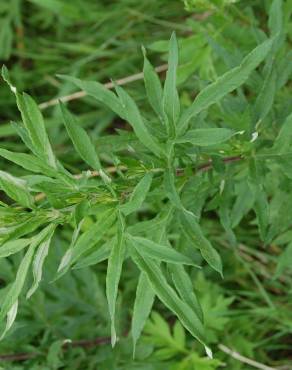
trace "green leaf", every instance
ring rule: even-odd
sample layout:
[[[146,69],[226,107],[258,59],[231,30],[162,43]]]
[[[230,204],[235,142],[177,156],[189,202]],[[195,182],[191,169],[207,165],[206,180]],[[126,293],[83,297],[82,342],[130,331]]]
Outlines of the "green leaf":
[[[204,344],[204,329],[200,320],[196,316],[189,306],[179,298],[174,290],[167,282],[161,270],[157,264],[150,259],[142,258],[140,254],[136,250],[135,254],[133,250],[133,255],[134,261],[137,265],[141,271],[145,273],[155,293],[162,302],[173,312],[174,312],[186,329],[198,340]]]
[[[275,36],[281,33],[282,32],[283,24],[283,16],[282,5],[283,1],[281,0],[274,0],[271,5],[270,9],[269,14],[268,24],[271,35],[271,36]]]
[[[256,185],[255,200],[254,209],[256,213],[258,224],[260,236],[262,241],[265,241],[267,236],[267,231],[269,223],[269,205],[266,192],[265,191],[263,187],[263,186],[258,185],[257,187]]]
[[[78,269],[94,265],[99,263],[107,259],[108,259],[109,256],[114,243],[116,242],[114,238],[104,244],[92,253],[91,253],[83,258],[81,258],[79,262],[72,268],[74,269]]]
[[[6,172],[2,171],[0,171],[0,188],[11,198],[23,206],[29,208],[33,208],[34,200],[32,196],[29,192],[28,186],[26,181],[22,179],[18,178],[17,178]]]
[[[82,255],[88,251],[95,245],[100,241],[103,236],[111,227],[116,219],[116,212],[111,209],[105,211],[101,217],[97,222],[90,226],[88,230],[86,231],[77,239],[78,234],[79,230],[76,229],[77,233],[72,239],[71,245],[63,257],[60,264],[58,268],[58,274],[57,278],[63,275]],[[80,223],[79,229],[81,225]]]
[[[56,75],[60,78],[70,82],[77,86],[84,91],[90,96],[96,99],[104,104],[115,113],[122,118],[124,118],[124,110],[119,100],[115,94],[111,91],[106,88],[101,84],[97,82],[93,81],[83,81],[79,79],[70,76],[64,75]]]
[[[0,37],[0,59],[3,60],[7,60],[10,58],[12,50],[13,42],[13,32],[10,17],[3,18],[5,19],[1,22]]]
[[[116,90],[123,108],[123,116],[129,123],[132,127],[136,135],[140,141],[145,146],[158,157],[162,157],[164,154],[162,147],[158,142],[149,132],[146,126],[137,106],[133,99],[126,93],[126,91],[119,86],[116,86]]]
[[[120,99],[117,99],[114,93],[113,93],[97,82],[89,81],[82,81],[78,79],[67,76],[60,75],[60,77],[73,83],[82,89],[87,93],[106,105],[121,117],[129,122],[133,128],[136,135],[141,142],[158,156],[163,156],[163,151],[156,139],[151,136],[146,127],[139,111],[134,101],[121,87],[117,86],[116,89]]]
[[[174,326],[173,329],[173,339],[175,340],[179,347],[184,348],[185,348],[186,341],[186,337],[184,328],[183,327],[180,323],[179,321],[176,321]]]
[[[174,206],[179,209],[183,210],[184,208],[181,202],[181,200],[175,185],[175,180],[174,173],[172,169],[169,168],[165,170],[164,177],[164,187],[166,194],[166,195]]]
[[[108,261],[107,273],[106,278],[106,293],[108,304],[111,321],[111,341],[113,347],[116,342],[117,338],[116,334],[115,323],[116,303],[118,291],[118,287],[122,270],[122,267],[125,255],[125,244],[123,232],[120,228],[118,234],[118,238],[114,244],[110,255]]]
[[[23,258],[18,269],[15,280],[12,284],[1,305],[0,318],[0,323],[7,314],[7,324],[5,329],[0,339],[2,339],[7,331],[11,326],[16,317],[17,305],[18,298],[23,288],[30,265],[36,248],[42,241],[51,231],[56,225],[51,224],[44,229],[35,237],[34,237],[30,246]]]
[[[43,117],[39,108],[35,101],[28,94],[24,93],[22,94],[18,93],[16,87],[12,85],[7,68],[4,65],[2,68],[2,75],[3,79],[7,82],[13,92],[16,96],[17,105],[20,112],[25,129],[26,129],[33,147],[31,145],[30,147],[37,156],[45,160],[48,165],[56,169],[57,167],[57,162],[51,147],[47,134]]]
[[[21,114],[23,122],[29,134],[32,143],[33,143],[36,153],[48,163],[51,167],[56,168],[56,160],[51,147],[45,128],[43,117],[36,103],[30,96],[25,93],[21,94],[23,95],[17,94],[17,104]]]
[[[262,87],[257,97],[254,108],[254,124],[256,128],[257,128],[267,115],[272,108],[276,91],[277,77],[277,73],[275,68],[271,68],[265,79]]]
[[[171,324],[164,319],[160,314],[154,311],[151,315],[151,317],[146,323],[144,331],[145,335],[145,339],[153,346],[157,348],[154,353],[155,359],[159,359],[161,361],[169,359],[170,360],[177,356],[180,356],[187,353],[188,351],[183,343],[185,338],[185,333],[184,329],[180,323],[179,320],[175,320],[175,323],[173,327],[173,335],[170,330]]]
[[[148,318],[150,314],[153,304],[155,296],[154,292],[149,282],[146,274],[141,271],[137,287],[134,306],[132,320],[131,328],[131,332],[133,340],[133,357],[135,357],[135,351],[137,342],[140,337],[141,333]]]
[[[277,72],[278,76],[277,81],[277,90],[279,90],[284,86],[285,86],[290,79],[290,77],[292,74],[292,63],[289,62],[292,58],[292,50],[290,50],[290,52],[284,54],[281,58],[277,63]]]
[[[198,94],[193,103],[185,112],[182,116],[179,122],[179,129],[180,133],[184,133],[187,128],[190,119],[197,115],[202,111],[207,109],[211,105],[218,102],[227,94],[238,88],[241,85],[247,80],[251,73],[265,58],[271,48],[274,39],[269,39],[258,46],[245,57],[240,65],[230,70],[216,80],[216,81],[205,88]]]
[[[140,208],[146,197],[150,189],[150,187],[152,182],[153,174],[149,172],[145,174],[145,175],[139,182],[134,189],[128,202],[124,204],[119,207],[120,209],[126,216],[136,211]]]
[[[96,150],[91,140],[86,132],[79,124],[77,120],[66,108],[64,104],[60,103],[62,113],[63,121],[69,136],[72,141],[74,146],[76,150],[79,154],[82,159],[92,168],[96,170],[100,170],[101,166],[100,161],[96,152]]]
[[[153,67],[148,60],[146,56],[146,52],[143,47],[144,63],[143,71],[144,75],[144,80],[147,96],[150,104],[153,109],[156,113],[162,123],[164,120],[165,115],[162,102],[163,93],[160,81],[158,75]]]
[[[223,277],[222,266],[222,262],[220,256],[216,250],[209,241],[204,235],[194,215],[187,211],[181,214],[181,219],[183,230],[186,234],[195,247],[199,249],[202,256],[211,267],[216,271]]]
[[[203,323],[204,319],[203,318],[203,312],[201,306],[197,297],[194,291],[191,280],[189,276],[186,272],[183,266],[173,264],[168,266],[171,273],[172,279],[176,289],[178,292],[182,300],[188,304],[194,311],[198,317],[199,320]]]
[[[243,182],[239,184],[238,189],[237,197],[231,211],[232,228],[236,227],[240,222],[242,219],[248,212],[253,206],[255,199],[255,195],[252,189],[247,181],[243,181]]]
[[[276,269],[274,278],[276,279],[280,277],[284,272],[287,268],[287,270],[292,268],[292,243],[290,243],[285,249],[283,253],[279,257]]]
[[[173,33],[170,40],[169,46],[168,69],[164,86],[163,95],[163,102],[164,110],[167,115],[170,126],[170,135],[173,136],[175,135],[175,126],[180,114],[180,103],[178,94],[176,86],[177,70],[178,64],[178,47],[176,38],[175,33]]]
[[[292,112],[285,120],[281,128],[279,133],[274,142],[274,144],[272,148],[272,152],[278,155],[282,153],[289,152],[290,149],[289,149],[292,145]]]
[[[251,159],[249,165],[249,171],[248,184],[254,196],[255,201],[254,202],[253,208],[256,214],[259,231],[260,236],[262,241],[266,242],[268,225],[269,225],[269,208],[268,197],[266,193],[264,185],[265,181],[264,172],[263,174],[262,164],[255,159]]]
[[[201,146],[205,146],[216,145],[226,141],[230,139],[234,135],[234,131],[224,128],[209,128],[205,129],[197,129],[189,130],[185,135],[175,141],[178,143],[183,143],[188,142],[194,145]]]
[[[16,299],[14,303],[9,310],[8,309],[7,316],[6,325],[0,337],[0,341],[4,338],[9,329],[10,329],[16,318],[18,309],[18,299]]]
[[[7,236],[0,242],[3,243],[3,244],[10,240],[18,239],[19,238],[29,234],[35,231],[39,227],[46,223],[47,221],[47,217],[43,215],[38,214],[32,216],[25,219],[25,221],[21,222],[10,228],[9,227],[6,234],[5,230],[3,234]]]
[[[57,173],[50,167],[45,164],[42,160],[35,156],[30,154],[22,153],[15,153],[5,149],[0,148],[0,156],[16,164],[29,171],[53,176]]]
[[[160,244],[156,243],[151,240],[144,238],[140,237],[136,237],[128,235],[128,236],[131,241],[131,245],[133,245],[140,254],[144,257],[150,258],[155,260],[160,261],[177,264],[181,264],[194,265],[193,261],[188,257],[178,252],[174,249],[170,247],[164,246]]]
[[[31,243],[32,239],[28,238],[24,238],[26,239],[20,239],[8,241],[2,245],[1,244],[0,251],[0,258],[7,257],[16,253],[28,246]]]
[[[32,142],[26,129],[24,126],[19,124],[15,122],[11,122],[12,127],[14,128],[16,132],[23,142],[28,149],[33,153],[37,155],[35,150],[34,145]]]
[[[43,266],[45,260],[48,254],[50,243],[55,230],[55,225],[52,225],[50,231],[45,237],[38,247],[38,249],[34,257],[33,264],[33,274],[34,280],[33,284],[27,293],[26,297],[27,299],[31,297],[32,295],[37,289],[42,278],[42,274]]]

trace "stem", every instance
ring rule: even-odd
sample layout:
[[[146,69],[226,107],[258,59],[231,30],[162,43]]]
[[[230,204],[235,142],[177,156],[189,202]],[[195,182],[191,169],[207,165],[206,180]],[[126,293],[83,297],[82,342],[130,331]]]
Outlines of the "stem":
[[[233,350],[229,348],[222,344],[219,344],[218,347],[219,349],[233,358],[241,362],[249,365],[255,368],[263,370],[276,370],[276,368],[273,368],[260,363],[248,358]]]
[[[213,168],[212,167],[212,162],[211,160],[198,166],[198,171],[204,172],[208,171]],[[124,166],[120,166],[118,167],[113,166],[106,168],[106,172],[111,173],[115,173],[119,170],[122,171],[126,171],[128,167]],[[232,157],[227,157],[223,159],[224,164],[225,163],[230,163],[239,161],[243,160],[243,156],[230,156]],[[39,201],[44,199],[47,196],[43,193],[40,193],[35,196],[35,201]],[[179,167],[176,171],[176,176],[182,176],[184,173],[184,169]],[[100,175],[99,171],[89,171],[90,173],[90,177],[96,177],[100,176]],[[156,168],[151,171],[156,172],[162,172],[165,170],[161,168],[158,169]],[[80,179],[82,176],[82,174],[77,174],[73,176],[76,179]]]

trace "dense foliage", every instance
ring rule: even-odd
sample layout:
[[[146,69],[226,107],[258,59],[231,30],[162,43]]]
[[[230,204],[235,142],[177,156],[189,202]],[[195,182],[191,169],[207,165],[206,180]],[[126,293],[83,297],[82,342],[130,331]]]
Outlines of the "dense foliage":
[[[130,0],[107,2],[45,0],[13,1],[13,6],[0,5],[2,15],[0,37],[3,82],[1,94],[2,114],[0,157],[0,324],[1,328],[0,357],[5,369],[153,369],[194,370],[265,368],[291,368],[291,283],[292,241],[290,213],[292,172],[290,163],[292,152],[291,63],[292,0],[254,1],[173,1],[169,7],[165,0],[142,2]],[[26,11],[34,13],[28,20]]]

